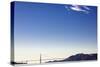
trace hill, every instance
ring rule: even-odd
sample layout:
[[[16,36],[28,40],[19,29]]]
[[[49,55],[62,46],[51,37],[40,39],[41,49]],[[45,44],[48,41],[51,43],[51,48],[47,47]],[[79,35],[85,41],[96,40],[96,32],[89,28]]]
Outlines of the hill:
[[[97,60],[97,54],[96,53],[94,54],[88,54],[78,53],[80,54],[73,55],[69,57],[62,60],[58,60],[50,61],[48,62],[58,62],[71,61],[79,61],[92,60]]]

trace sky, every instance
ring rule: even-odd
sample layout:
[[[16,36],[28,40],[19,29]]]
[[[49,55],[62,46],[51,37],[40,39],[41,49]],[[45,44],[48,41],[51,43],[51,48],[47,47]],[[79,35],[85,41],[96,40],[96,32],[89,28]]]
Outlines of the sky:
[[[73,55],[79,53],[97,53],[97,8],[94,6],[75,5],[57,4],[46,4],[41,3],[15,2],[14,15],[14,43],[15,57],[15,61],[34,60],[39,60],[39,55],[42,54],[42,59],[46,59],[61,58],[66,58],[71,55]]]

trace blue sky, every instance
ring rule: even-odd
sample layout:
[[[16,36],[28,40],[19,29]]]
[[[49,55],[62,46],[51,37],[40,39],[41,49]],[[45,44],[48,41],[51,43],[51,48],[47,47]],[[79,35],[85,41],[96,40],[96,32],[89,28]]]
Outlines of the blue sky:
[[[69,55],[81,52],[84,53],[96,53],[97,51],[97,16],[96,12],[97,8],[94,6],[78,6],[74,5],[56,4],[49,4],[35,3],[19,2],[15,2],[15,18],[14,25],[15,49],[15,55],[17,59],[20,59],[20,57],[25,57],[26,59],[30,59],[29,56],[33,57],[33,55],[37,55],[35,57],[41,53],[50,56],[46,58],[55,57],[67,57],[67,54],[69,57]]]

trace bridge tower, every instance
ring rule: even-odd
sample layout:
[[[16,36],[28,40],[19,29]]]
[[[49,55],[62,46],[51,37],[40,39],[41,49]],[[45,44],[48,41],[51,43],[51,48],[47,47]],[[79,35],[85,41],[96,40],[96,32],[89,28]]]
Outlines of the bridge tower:
[[[42,59],[42,55],[40,53],[40,65],[42,61],[41,57]]]

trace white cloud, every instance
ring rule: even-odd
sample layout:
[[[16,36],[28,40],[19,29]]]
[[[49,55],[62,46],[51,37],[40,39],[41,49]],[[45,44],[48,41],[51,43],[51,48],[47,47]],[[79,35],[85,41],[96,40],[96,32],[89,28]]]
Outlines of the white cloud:
[[[89,13],[90,8],[86,6],[73,5],[69,6],[65,6],[65,7],[67,10],[71,10],[80,12]]]
[[[71,6],[70,9],[77,11],[85,11],[83,10],[78,6],[76,4],[75,6]]]
[[[89,10],[91,9],[86,6],[84,6],[82,7],[88,10]]]

